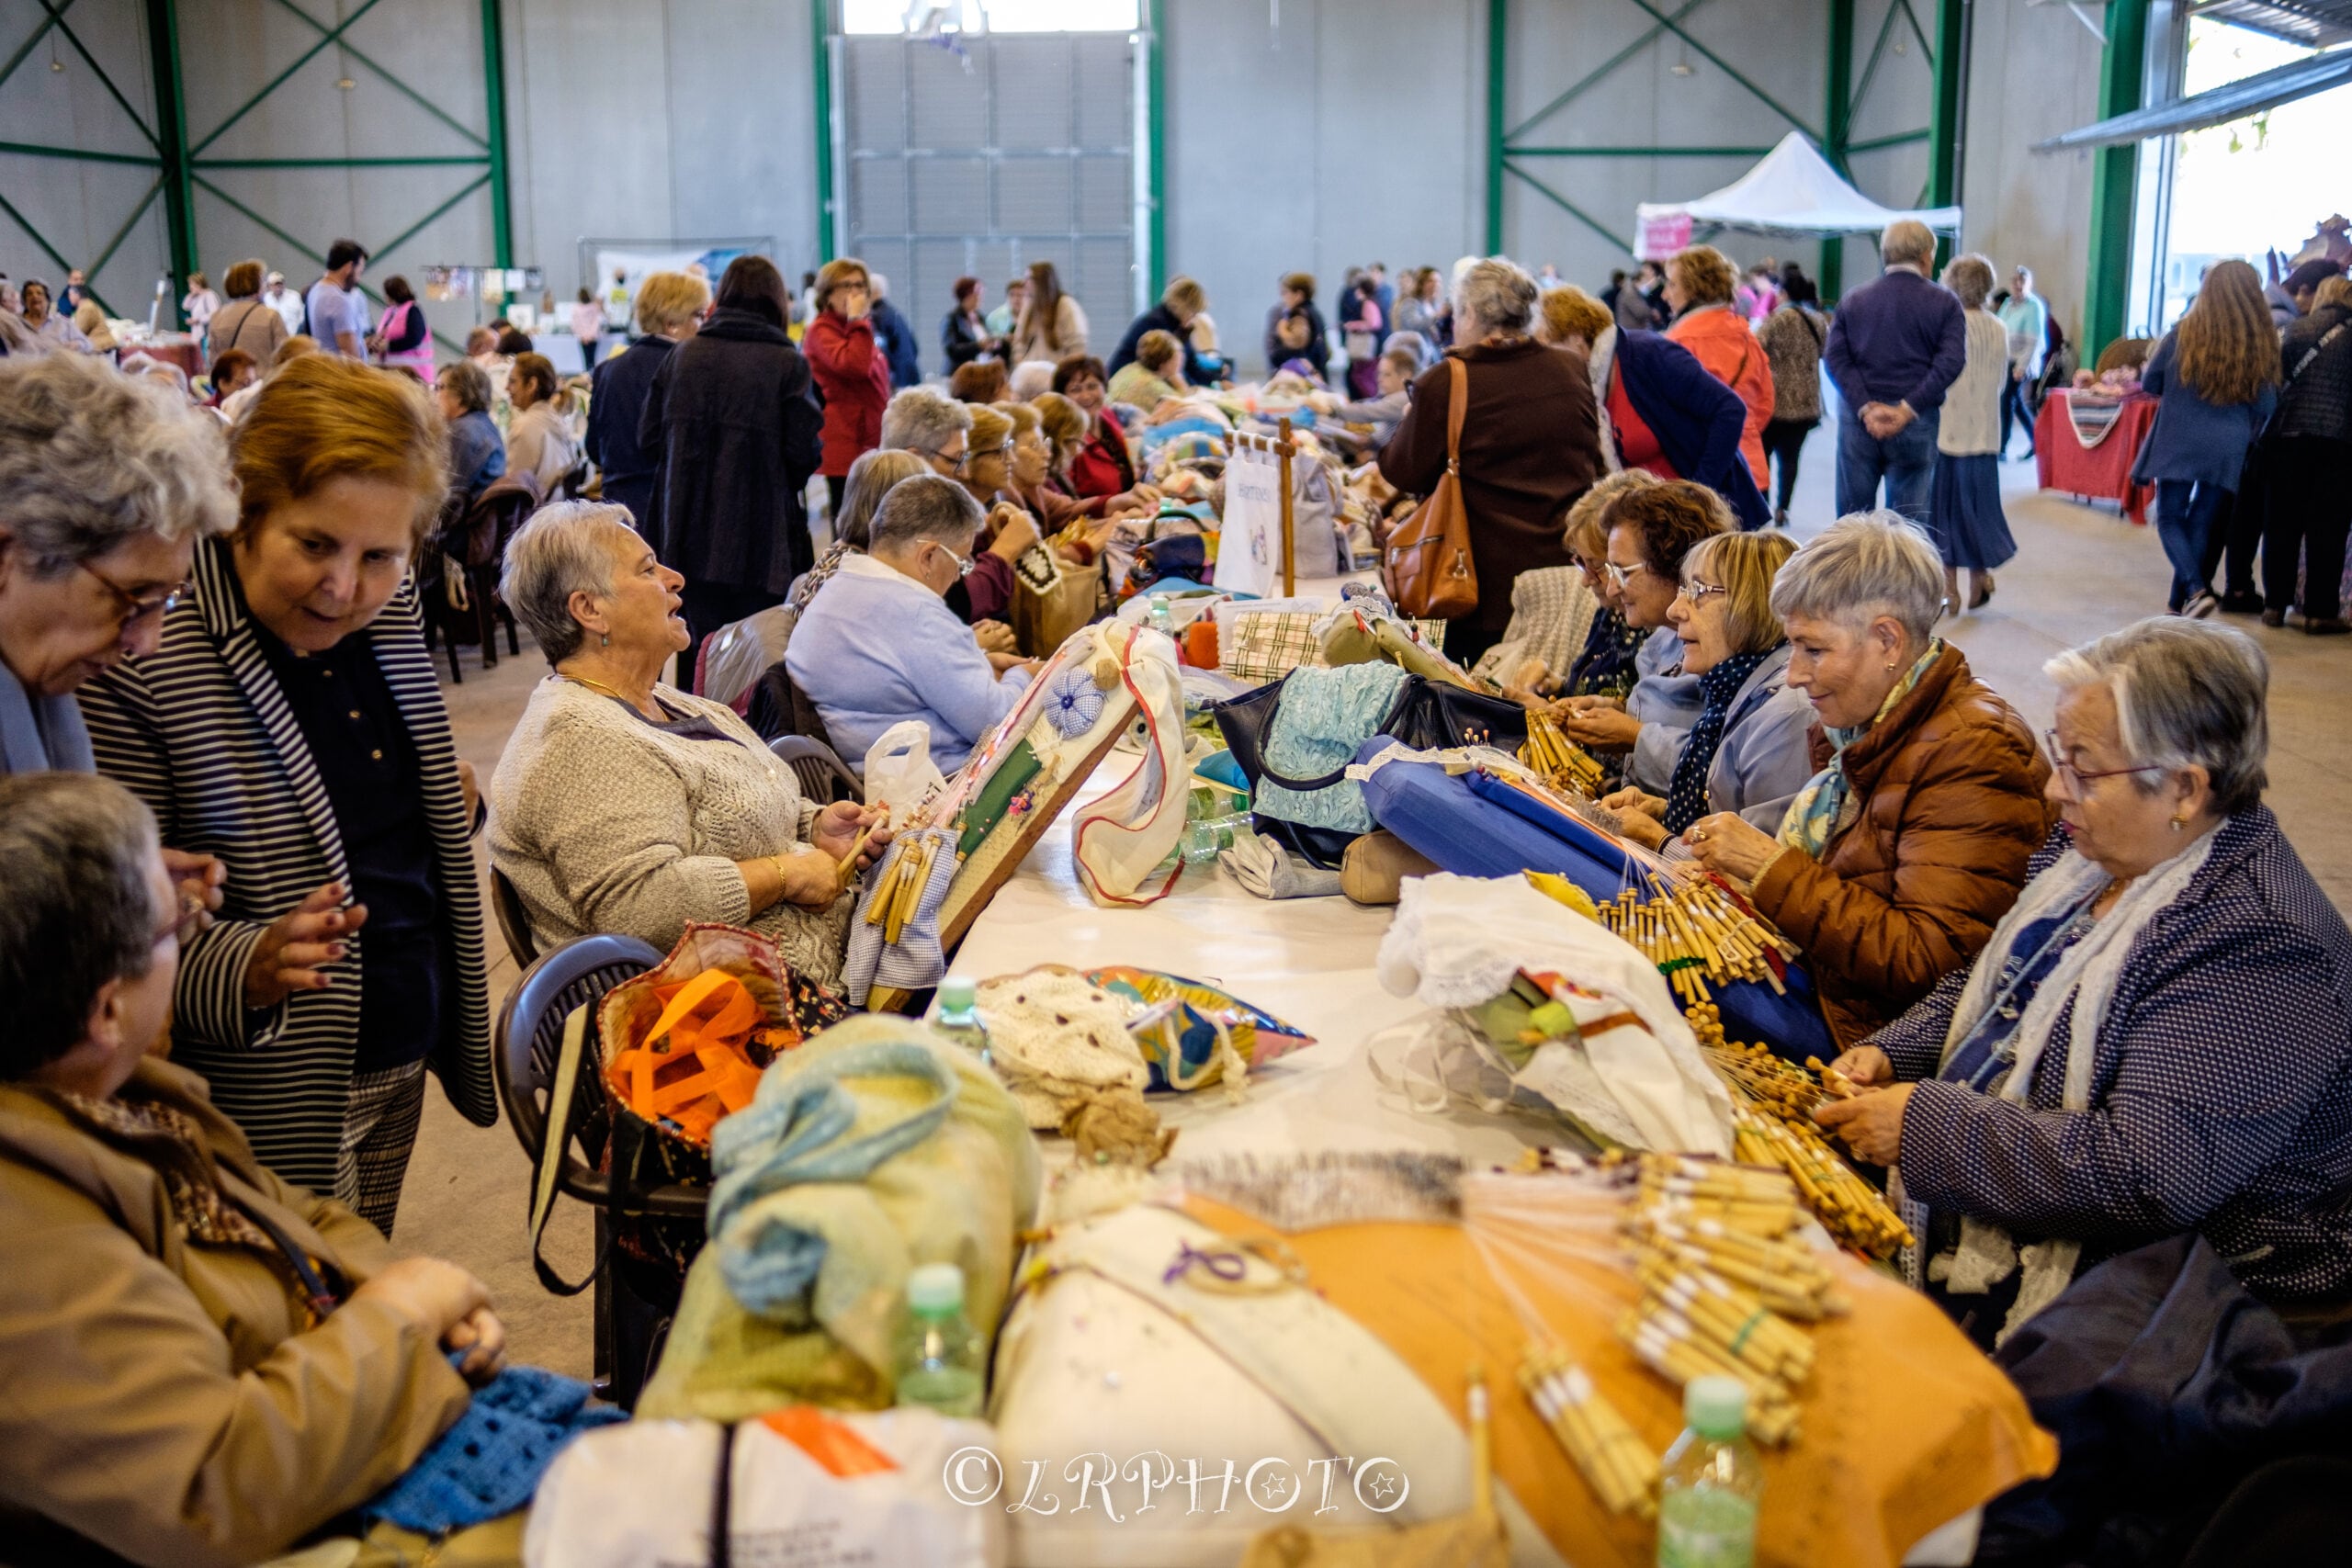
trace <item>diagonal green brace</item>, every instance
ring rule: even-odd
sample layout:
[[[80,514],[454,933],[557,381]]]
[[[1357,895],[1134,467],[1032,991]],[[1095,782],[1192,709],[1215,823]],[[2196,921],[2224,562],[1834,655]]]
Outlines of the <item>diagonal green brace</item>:
[[[1611,230],[1589,213],[1543,181],[1514,164],[1505,164],[1505,172],[1524,182],[1549,201],[1582,222],[1608,242],[1614,249],[1631,254],[1623,237]]]

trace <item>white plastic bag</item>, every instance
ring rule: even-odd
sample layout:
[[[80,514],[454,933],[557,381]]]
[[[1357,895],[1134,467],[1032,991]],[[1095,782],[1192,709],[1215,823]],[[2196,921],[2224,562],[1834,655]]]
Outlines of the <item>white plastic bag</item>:
[[[956,1455],[978,1456],[996,1444],[989,1426],[910,1407],[866,1414],[793,1408],[735,1427],[730,1465],[729,1540],[736,1563],[918,1563],[944,1568],[1001,1568],[1007,1560],[1004,1498],[978,1506],[951,1496]],[[701,1568],[709,1562],[721,1427],[707,1420],[641,1421],[594,1429],[563,1450],[539,1486],[525,1540],[524,1562],[530,1568]],[[968,1492],[995,1461],[972,1457],[961,1465]]]
[[[907,719],[892,725],[876,739],[865,755],[863,776],[867,805],[888,805],[898,818],[945,786],[943,774],[932,761],[929,747],[931,734],[927,722]]]

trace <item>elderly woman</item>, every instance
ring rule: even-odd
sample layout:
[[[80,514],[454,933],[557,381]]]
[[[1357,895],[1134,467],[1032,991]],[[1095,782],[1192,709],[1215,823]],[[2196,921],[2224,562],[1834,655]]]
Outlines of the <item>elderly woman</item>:
[[[1106,363],[1114,378],[1138,357],[1143,338],[1154,330],[1166,333],[1182,347],[1182,381],[1196,387],[1213,386],[1225,378],[1223,360],[1212,352],[1204,355],[1193,338],[1193,324],[1204,319],[1209,305],[1203,286],[1193,277],[1179,276],[1169,280],[1158,304],[1133,321]]]
[[[1581,746],[1624,753],[1623,782],[1658,795],[1669,788],[1688,735],[1702,711],[1699,677],[1680,669],[1686,646],[1668,618],[1680,594],[1685,558],[1702,540],[1733,531],[1733,519],[1719,497],[1703,486],[1679,480],[1634,488],[1616,500],[1606,515],[1605,572],[1616,593],[1619,613],[1628,626],[1648,636],[1634,659],[1635,679],[1620,705],[1598,697],[1570,697],[1560,718],[1565,731]]]
[[[22,285],[20,315],[25,324],[39,337],[53,346],[89,353],[92,344],[69,317],[56,311],[48,285],[38,279],[28,279]]]
[[[1746,318],[1735,309],[1736,277],[1729,261],[1711,245],[1688,247],[1668,260],[1665,299],[1675,314],[1666,336],[1692,353],[1711,375],[1738,394],[1746,411],[1740,449],[1760,491],[1770,479],[1761,434],[1774,414],[1775,399],[1769,355],[1758,342]]]
[[[931,758],[946,773],[960,768],[973,748],[1012,710],[1035,667],[1008,653],[983,651],[944,601],[948,591],[974,572],[978,535],[985,520],[978,501],[961,485],[934,474],[910,479],[893,487],[873,518],[866,554],[845,558],[833,579],[799,618],[786,658],[788,674],[815,706],[837,750],[856,768],[876,739],[893,724],[912,718],[929,724]]]
[[[1669,607],[1667,620],[1682,643],[1681,673],[1697,679],[1701,710],[1682,743],[1666,792],[1623,789],[1602,801],[1623,818],[1623,836],[1655,850],[1711,811],[1736,812],[1765,829],[1777,829],[1794,795],[1814,773],[1809,740],[1814,715],[1804,694],[1786,684],[1791,653],[1784,629],[1769,604],[1774,577],[1797,547],[1784,533],[1722,533],[1701,539],[1683,557],[1680,591]]]
[[[1583,642],[1572,660],[1552,672],[1557,678],[1550,683],[1563,696],[1600,698],[1620,705],[1640,676],[1637,659],[1653,634],[1626,621],[1623,612],[1623,596],[1608,567],[1608,513],[1619,497],[1631,491],[1662,482],[1644,469],[1624,469],[1603,477],[1570,508],[1564,537],[1587,590],[1598,603]]]
[[[791,773],[730,708],[661,683],[659,674],[684,640],[679,575],[662,565],[616,506],[574,502],[540,509],[507,547],[501,595],[530,629],[555,672],[536,688],[492,777],[492,863],[514,884],[542,948],[591,932],[622,932],[667,951],[692,920],[743,925],[773,938],[796,974],[827,986],[838,982],[851,901],[843,897],[837,864],[877,815],[849,802],[820,807],[803,799]],[[866,854],[887,843],[888,832],[876,831]]]
[[[790,304],[781,275],[766,257],[742,254],[729,264],[719,283],[714,307],[698,331],[669,354],[656,371],[639,430],[639,444],[658,463],[650,513],[637,520],[666,565],[685,576],[685,615],[691,636],[681,668],[691,672],[699,640],[724,626],[780,603],[794,580],[814,564],[815,551],[802,497],[809,477],[822,468],[820,431],[834,411],[821,414],[810,398],[812,367],[785,332]],[[865,438],[828,471],[845,477],[852,458],[875,442]],[[808,334],[815,341],[825,311]]]
[[[712,297],[707,280],[686,272],[661,271],[648,275],[639,285],[633,302],[639,334],[621,353],[594,364],[584,446],[602,475],[602,499],[626,508],[635,520],[650,516],[659,476],[660,451],[647,447],[640,439],[640,423],[657,375],[677,346],[695,334]]]
[[[515,357],[507,382],[513,414],[506,434],[507,472],[532,474],[542,496],[553,499],[582,457],[556,401],[560,385],[550,360],[536,353],[527,353]]]
[[[814,313],[803,335],[802,345],[824,405],[820,472],[826,477],[831,508],[839,510],[849,468],[858,456],[880,444],[880,420],[893,392],[889,367],[877,335],[871,274],[855,257],[837,257],[820,269],[813,293]]]
[[[290,363],[266,383],[232,436],[241,513],[233,536],[198,548],[192,591],[165,613],[158,649],[95,680],[84,698],[100,769],[141,795],[175,844],[218,856],[229,867],[221,919],[189,943],[175,994],[173,1059],[209,1079],[214,1102],[243,1126],[261,1158],[284,1179],[336,1198],[390,1234],[432,1066],[458,1111],[481,1126],[495,1122],[481,914],[471,840],[477,806],[425,649],[411,564],[447,491],[447,436],[423,387],[341,356],[313,354]]]
[[[1135,408],[1150,417],[1167,405],[1167,416],[1183,412],[1182,401],[1187,391],[1182,360],[1182,342],[1174,333],[1156,329],[1139,340],[1134,359],[1111,376],[1106,392],[1111,402]]]
[[[1843,518],[1799,550],[1777,576],[1770,602],[1792,644],[1788,682],[1805,693],[1824,730],[1814,750],[1820,771],[1801,791],[1774,835],[1727,811],[1704,817],[1682,835],[1702,862],[1748,890],[1758,910],[1804,950],[1830,1028],[1841,1043],[1855,1043],[1920,999],[1944,976],[1972,959],[2014,901],[2052,818],[2041,796],[2048,770],[2022,717],[1970,672],[1966,658],[1930,631],[1941,606],[1942,564],[1933,544],[1898,513],[1883,511]]]
[[[1572,564],[1560,533],[1567,507],[1603,472],[1597,415],[1590,388],[1567,356],[1552,352],[1529,334],[1538,296],[1533,279],[1512,263],[1498,258],[1475,263],[1463,275],[1454,296],[1456,348],[1415,384],[1411,407],[1377,459],[1383,478],[1402,491],[1426,496],[1447,468],[1449,409],[1454,376],[1467,378],[1466,412],[1460,439],[1459,475],[1478,588],[1477,605],[1449,624],[1447,656],[1464,665],[1475,663],[1508,629],[1514,580],[1523,570]]]
[[[795,585],[789,603],[795,613],[804,609],[848,555],[866,549],[872,518],[883,496],[900,480],[933,470],[926,459],[915,452],[884,447],[863,455],[851,468],[841,513],[833,521],[835,539],[815,567]]]
[[[244,352],[255,365],[268,364],[289,334],[283,317],[259,298],[264,276],[263,263],[249,259],[232,265],[223,277],[228,302],[211,317],[209,352],[216,383],[222,356],[231,352]]]
[[[469,360],[460,360],[440,370],[435,383],[435,402],[447,430],[451,502],[460,510],[507,471],[507,448],[488,411],[492,390],[488,375]]]
[[[2298,1304],[2335,1314],[2352,1285],[2352,1232],[2340,1196],[2352,1180],[2351,934],[2263,804],[2267,660],[2252,640],[2234,630],[2177,618],[2147,620],[2061,655],[2046,667],[2059,689],[2049,787],[2068,844],[2044,850],[2039,869],[1973,964],[1952,972],[1927,998],[1838,1062],[1868,1093],[1819,1112],[1869,1161],[1900,1167],[1905,1195],[1928,1212],[1920,1252],[1928,1289],[1983,1341],[2007,1334],[2098,1259],[2188,1230],[2203,1235],[2253,1293],[2291,1314]],[[2259,1027],[2232,1027],[2258,1010]]]
[[[232,1565],[272,1557],[398,1479],[469,1404],[468,1383],[495,1372],[504,1337],[480,1282],[456,1265],[423,1257],[395,1260],[380,1234],[344,1205],[292,1186],[266,1168],[194,1071],[152,1053],[182,995],[195,921],[176,905],[152,814],[121,787],[100,778],[51,773],[0,780],[0,985],[10,998],[11,1027],[0,1056],[0,1204],[11,1220],[0,1243],[0,1372],[9,1392],[0,1421],[0,1510],[14,1562]]]
[[[1065,479],[1072,493],[1084,500],[1107,499],[1138,492],[1138,479],[1123,426],[1109,406],[1106,374],[1101,361],[1080,354],[1057,363],[1050,390],[1066,398],[1087,416],[1088,431],[1078,450],[1066,466]]]
[[[1723,496],[1746,528],[1765,526],[1770,512],[1741,451],[1747,413],[1738,395],[1713,378],[1688,349],[1657,333],[1619,327],[1607,308],[1580,289],[1565,286],[1547,290],[1538,337],[1581,358],[1599,411],[1603,458],[1608,468],[1640,468],[1662,479],[1686,479],[1708,485]]]
[[[2017,554],[2000,498],[1997,412],[2007,366],[2006,331],[1986,306],[1996,278],[1990,262],[1979,254],[1956,256],[1944,269],[1941,281],[1963,306],[1966,344],[1963,369],[1948,389],[1939,420],[1928,520],[1945,562],[1947,609],[1981,609],[1995,592],[1993,572]],[[1963,602],[1959,574],[1963,568],[1973,572],[1972,594]],[[2257,317],[2260,303],[2251,267],[2243,267]],[[2174,609],[2180,609],[2187,595],[2177,585]],[[2268,347],[2266,323],[2262,347]]]
[[[976,405],[1004,404],[1012,400],[1008,372],[1001,360],[989,359],[969,361],[950,373],[948,380],[948,396],[957,401]]]

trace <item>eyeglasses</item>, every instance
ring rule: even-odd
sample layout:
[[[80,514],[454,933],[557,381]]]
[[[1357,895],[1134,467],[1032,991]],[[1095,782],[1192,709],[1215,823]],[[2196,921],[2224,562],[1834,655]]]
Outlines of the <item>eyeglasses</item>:
[[[202,903],[189,894],[177,894],[177,908],[172,919],[155,932],[152,943],[158,946],[168,937],[184,950],[189,942],[207,924],[208,913]]]
[[[965,471],[972,454],[968,449],[952,456],[937,449],[923,449],[928,456],[950,466],[952,471],[959,474]]]
[[[959,580],[968,578],[977,568],[977,555],[967,557],[960,555],[943,544],[933,542],[934,546],[947,555],[957,563]]]
[[[1680,586],[1679,596],[1691,604],[1694,608],[1702,604],[1707,596],[1719,594],[1727,595],[1728,590],[1725,586],[1690,580]]]
[[[1610,581],[1621,591],[1626,587],[1632,575],[1648,570],[1645,563],[1636,563],[1631,566],[1622,566],[1612,561],[1603,561],[1603,570]]]
[[[193,589],[192,580],[184,580],[160,593],[135,595],[84,561],[78,567],[110,591],[119,605],[119,625],[126,630],[133,624],[150,616],[168,612]]]
[[[2161,765],[2146,764],[2126,768],[2094,771],[2081,770],[2071,763],[2054,728],[2044,732],[2045,745],[2058,778],[2069,795],[2081,798],[2084,784],[2109,777],[2165,772]]]

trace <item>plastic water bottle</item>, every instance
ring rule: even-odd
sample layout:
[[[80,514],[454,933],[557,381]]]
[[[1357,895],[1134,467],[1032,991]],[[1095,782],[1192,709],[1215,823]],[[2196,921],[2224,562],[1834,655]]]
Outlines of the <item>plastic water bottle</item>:
[[[1660,1568],[1751,1568],[1762,1481],[1758,1457],[1745,1435],[1745,1386],[1728,1377],[1698,1377],[1684,1385],[1687,1427],[1662,1460],[1657,1562]]]
[[[933,1026],[974,1053],[984,1065],[992,1065],[987,1030],[977,1005],[977,984],[969,976],[949,976],[938,987]]]
[[[963,1307],[964,1280],[959,1267],[948,1262],[919,1266],[908,1276],[906,1316],[899,1333],[894,1361],[898,1404],[925,1406],[951,1417],[977,1417],[982,1413],[986,1348],[965,1317]]]
[[[1166,594],[1154,594],[1150,597],[1148,622],[1148,628],[1172,638],[1176,634],[1169,599]]]

